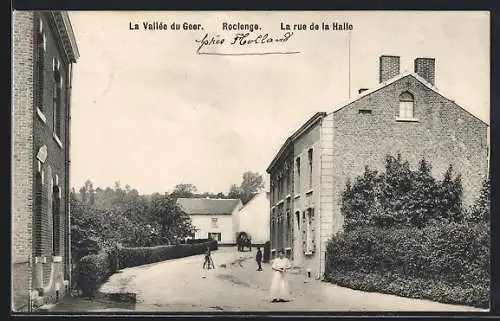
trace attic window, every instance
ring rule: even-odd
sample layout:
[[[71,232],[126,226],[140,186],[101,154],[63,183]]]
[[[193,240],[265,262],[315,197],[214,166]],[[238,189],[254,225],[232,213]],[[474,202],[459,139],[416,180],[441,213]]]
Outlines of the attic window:
[[[372,110],[368,109],[361,109],[357,112],[359,112],[359,114],[372,114]]]
[[[406,119],[412,119],[414,116],[414,98],[412,94],[408,92],[404,92],[400,95],[399,100],[399,118]]]

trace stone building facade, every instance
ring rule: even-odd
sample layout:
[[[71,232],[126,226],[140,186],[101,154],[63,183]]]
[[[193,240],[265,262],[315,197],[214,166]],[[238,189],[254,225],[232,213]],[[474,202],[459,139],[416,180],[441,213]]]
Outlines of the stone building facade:
[[[341,195],[348,179],[352,180],[363,173],[365,166],[379,170],[384,168],[385,156],[400,154],[415,168],[422,157],[430,161],[434,177],[441,178],[450,164],[462,177],[465,205],[469,205],[479,194],[480,187],[488,172],[488,125],[440,93],[435,86],[435,58],[416,58],[413,73],[400,73],[399,56],[381,56],[380,60],[379,83],[374,89],[360,91],[359,95],[330,113],[318,113],[309,120],[287,140],[267,169],[271,179],[271,195],[279,188],[285,169],[293,172],[292,179],[295,183],[281,197],[270,200],[270,208],[271,224],[271,248],[278,249],[289,246],[288,251],[295,265],[311,271],[316,278],[323,277],[327,241],[334,234],[342,230],[343,220],[340,210]],[[290,219],[285,215],[285,229],[279,218],[281,212],[280,201],[290,207]],[[292,156],[284,157],[284,150],[289,150]],[[282,243],[291,237],[295,239],[292,243]],[[291,205],[285,203],[290,198]]]
[[[57,302],[69,290],[70,270],[69,196],[70,100],[72,68],[79,55],[70,21],[66,12],[47,11],[43,12],[23,11],[15,11],[13,15],[12,42],[13,54],[12,131],[12,195],[12,226],[12,310],[17,311],[30,311],[44,304]]]

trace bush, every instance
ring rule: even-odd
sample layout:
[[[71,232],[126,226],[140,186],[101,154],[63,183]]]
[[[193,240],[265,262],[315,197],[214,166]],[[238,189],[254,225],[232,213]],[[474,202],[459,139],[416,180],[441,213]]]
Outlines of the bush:
[[[82,291],[84,296],[93,296],[101,284],[111,275],[116,271],[116,264],[113,263],[112,255],[105,252],[97,254],[93,254],[82,257],[78,266],[78,286]]]
[[[196,244],[205,243],[213,240],[209,239],[187,239],[186,242],[186,244]]]
[[[383,292],[405,296],[430,299],[447,303],[468,304],[480,306],[488,306],[490,271],[490,238],[487,224],[481,223],[436,223],[436,225],[423,228],[382,229],[371,227],[359,228],[353,231],[342,233],[332,238],[327,245],[327,260],[325,272],[325,278],[331,282],[361,290]]]
[[[198,254],[202,254],[205,252],[207,245],[212,251],[217,249],[217,241],[212,240],[201,243],[191,244],[170,245],[151,247],[146,247],[124,248],[119,249],[118,254],[119,266],[122,268],[132,267],[141,265],[154,263],[166,260],[180,258]]]
[[[408,162],[403,160],[399,153],[396,158],[387,154],[385,170],[380,172],[373,171],[367,166],[363,174],[355,178],[353,184],[348,181],[342,194],[341,203],[341,211],[344,218],[344,227],[347,232],[360,227],[372,226],[384,228],[409,226],[422,227],[431,224],[436,220],[459,222],[463,219],[462,193],[463,195],[462,183],[460,174],[454,175],[453,167],[450,165],[441,181],[434,179],[431,173],[431,165],[426,159],[421,159],[416,169],[412,170]]]

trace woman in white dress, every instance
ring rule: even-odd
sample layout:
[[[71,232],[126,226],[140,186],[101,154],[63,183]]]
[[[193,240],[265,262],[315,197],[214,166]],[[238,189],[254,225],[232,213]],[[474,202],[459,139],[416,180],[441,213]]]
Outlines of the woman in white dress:
[[[290,296],[288,290],[288,280],[287,278],[288,274],[288,270],[291,269],[291,264],[289,260],[284,256],[284,251],[280,249],[279,253],[279,257],[274,260],[272,264],[273,276],[270,291],[270,296],[273,302],[285,302],[290,301]]]

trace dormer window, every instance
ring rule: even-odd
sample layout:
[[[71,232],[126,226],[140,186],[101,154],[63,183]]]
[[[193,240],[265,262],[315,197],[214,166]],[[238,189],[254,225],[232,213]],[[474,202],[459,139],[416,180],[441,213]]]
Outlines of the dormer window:
[[[403,92],[399,97],[399,118],[404,119],[413,119],[414,117],[414,97],[412,94],[408,92]]]

